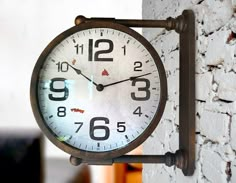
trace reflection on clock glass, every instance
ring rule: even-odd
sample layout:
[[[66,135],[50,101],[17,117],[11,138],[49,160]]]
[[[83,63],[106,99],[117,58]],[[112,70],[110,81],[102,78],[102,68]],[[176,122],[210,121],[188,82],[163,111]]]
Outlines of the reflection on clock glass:
[[[38,94],[39,106],[43,117],[46,124],[55,135],[58,140],[79,149],[92,152],[106,152],[124,147],[141,135],[150,124],[155,115],[159,105],[160,97],[160,79],[156,64],[148,51],[140,42],[124,32],[108,28],[92,28],[77,32],[60,42],[50,53],[47,57],[40,72],[38,87]]]

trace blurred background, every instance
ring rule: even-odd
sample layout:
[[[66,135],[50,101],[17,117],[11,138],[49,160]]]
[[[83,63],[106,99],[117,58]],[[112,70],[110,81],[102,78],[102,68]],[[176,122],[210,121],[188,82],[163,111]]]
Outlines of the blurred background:
[[[16,162],[24,164],[15,168],[18,170],[25,169],[24,173],[18,175],[23,177],[31,174],[35,178],[34,172],[38,171],[37,167],[41,167],[40,174],[43,178],[43,182],[48,183],[58,183],[73,182],[79,172],[84,173],[86,169],[89,169],[90,178],[90,182],[95,183],[105,182],[103,179],[104,168],[99,166],[93,166],[80,168],[70,165],[69,160],[69,155],[65,153],[56,147],[43,136],[35,120],[31,109],[29,93],[31,75],[35,64],[40,54],[50,41],[59,34],[70,27],[74,26],[74,20],[77,15],[83,15],[87,17],[113,17],[121,19],[141,19],[142,15],[142,0],[92,0],[88,1],[80,0],[72,0],[68,1],[64,0],[23,0],[19,1],[15,0],[0,0],[0,76],[1,80],[0,89],[0,114],[1,118],[0,127],[0,159],[1,173],[9,171],[6,166],[10,167]],[[26,159],[31,156],[35,156],[35,162]],[[9,174],[14,176],[14,171]]]

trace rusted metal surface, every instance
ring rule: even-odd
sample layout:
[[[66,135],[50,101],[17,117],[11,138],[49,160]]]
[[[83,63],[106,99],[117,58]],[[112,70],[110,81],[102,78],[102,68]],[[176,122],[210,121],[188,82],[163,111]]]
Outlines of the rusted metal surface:
[[[83,16],[79,15],[81,16],[76,17],[75,22],[76,25],[78,25],[82,23],[92,22],[101,21],[109,22],[113,22],[124,25],[124,26],[131,27],[153,27],[153,28],[157,27],[161,28],[174,29],[175,25],[175,19],[171,18],[169,18],[166,20],[149,20],[129,19],[124,19],[106,18],[87,18]]]
[[[70,159],[71,164],[75,165],[76,166],[80,165],[81,163],[85,163],[95,165],[110,165],[114,163],[146,163],[150,164],[157,163],[162,163],[169,167],[174,165],[179,166],[183,166],[181,165],[183,162],[183,152],[179,150],[174,153],[168,152],[163,155],[125,155],[112,159],[103,160],[105,159],[95,161],[87,160],[82,159],[71,156]]]
[[[179,106],[180,104],[179,111],[179,148],[184,151],[185,155],[184,157],[186,162],[184,166],[180,167],[185,175],[192,175],[194,171],[195,167],[195,48],[195,20],[194,15],[192,11],[183,11],[182,21],[186,23],[186,28],[180,32],[180,87]]]
[[[182,15],[178,16],[180,17],[174,18],[170,17],[165,20],[151,20],[145,19],[147,20],[131,19],[124,19],[106,18],[87,18],[81,15],[80,15],[75,18],[75,25],[79,25],[82,23],[95,22],[99,21],[106,22],[112,22],[124,25],[125,26],[130,27],[155,28],[164,28],[168,30],[175,30],[179,33],[180,32],[184,29],[186,25],[184,21],[182,21]]]

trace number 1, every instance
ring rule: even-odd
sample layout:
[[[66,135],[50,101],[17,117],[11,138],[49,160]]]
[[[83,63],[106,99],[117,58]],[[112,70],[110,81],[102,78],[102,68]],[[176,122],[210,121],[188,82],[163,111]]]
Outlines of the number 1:
[[[124,44],[124,46],[120,48],[124,49],[123,54],[126,55],[126,46]]]

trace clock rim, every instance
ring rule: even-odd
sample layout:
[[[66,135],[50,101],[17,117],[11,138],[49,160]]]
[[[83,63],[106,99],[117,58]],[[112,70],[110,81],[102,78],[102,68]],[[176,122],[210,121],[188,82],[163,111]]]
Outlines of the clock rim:
[[[67,153],[71,155],[82,159],[91,161],[92,160],[112,159],[118,157],[127,153],[131,151],[143,143],[152,133],[158,125],[160,121],[163,114],[166,103],[167,97],[167,81],[164,66],[158,54],[154,48],[144,37],[134,30],[130,28],[120,24],[112,22],[104,21],[90,21],[72,27],[63,32],[53,39],[46,47],[40,55],[34,67],[31,78],[30,89],[30,97],[31,107],[35,118],[38,125],[42,131],[51,142],[60,149]],[[54,133],[48,126],[44,120],[43,116],[40,110],[38,98],[38,87],[39,77],[40,71],[47,57],[51,52],[59,43],[73,34],[77,32],[93,28],[108,28],[117,30],[125,33],[139,41],[148,51],[152,57],[157,67],[160,80],[160,100],[155,114],[153,118],[147,128],[135,139],[124,146],[120,148],[114,149],[109,151],[99,152],[88,151],[77,148],[67,143],[59,141]]]

